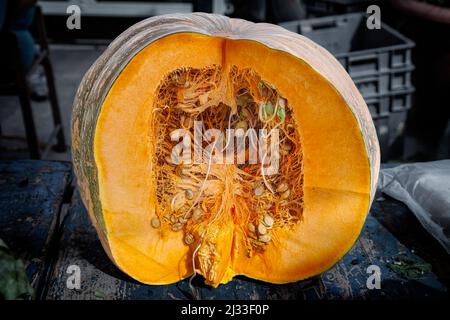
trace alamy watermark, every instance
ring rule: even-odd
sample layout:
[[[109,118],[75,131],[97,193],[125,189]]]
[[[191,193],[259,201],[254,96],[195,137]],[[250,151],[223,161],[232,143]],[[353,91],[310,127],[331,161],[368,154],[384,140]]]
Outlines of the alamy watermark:
[[[369,30],[372,30],[377,29],[377,30],[381,29],[381,10],[379,6],[377,5],[371,5],[367,7],[366,13],[369,14],[366,21],[366,25]]]
[[[67,7],[66,12],[69,16],[66,21],[66,26],[69,30],[73,30],[75,29],[80,30],[81,28],[81,10],[79,6],[77,5],[71,5]]]
[[[381,270],[379,266],[375,265],[371,265],[367,267],[366,273],[371,275],[367,278],[366,285],[366,287],[370,290],[372,290],[377,289],[377,290],[381,289]]]
[[[273,175],[278,173],[280,156],[279,147],[279,130],[275,128],[269,130],[265,129],[247,129],[245,132],[243,128],[231,129],[226,129],[225,133],[218,129],[212,128],[203,132],[203,121],[194,121],[194,131],[193,136],[189,130],[180,128],[173,131],[170,134],[171,141],[179,141],[171,150],[171,162],[176,165],[183,164],[200,164],[204,163],[213,164],[260,164],[264,175]],[[208,143],[206,147],[202,147],[204,142]]]
[[[79,266],[77,265],[69,265],[67,268],[66,273],[69,275],[66,281],[66,287],[70,290],[79,290],[81,287],[81,270]]]

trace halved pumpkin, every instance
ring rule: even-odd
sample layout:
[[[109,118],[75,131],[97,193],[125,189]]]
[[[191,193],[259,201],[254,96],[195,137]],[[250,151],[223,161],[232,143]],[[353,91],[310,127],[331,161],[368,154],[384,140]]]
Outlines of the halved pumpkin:
[[[237,274],[275,283],[291,282],[321,273],[337,262],[351,247],[359,235],[374,195],[379,169],[379,149],[375,131],[367,106],[347,73],[327,51],[306,38],[269,24],[257,24],[221,16],[195,13],[186,15],[176,14],[150,18],[133,26],[116,39],[86,74],[77,93],[72,122],[73,159],[82,197],[104,247],[112,261],[131,277],[148,284],[169,284],[199,273],[213,286],[228,282]],[[227,162],[215,161],[231,142],[227,129],[279,130],[279,170],[269,175],[264,170],[265,162],[250,163],[249,144],[243,151],[244,163],[236,163],[239,154],[230,154]],[[174,163],[172,153],[179,141],[173,141],[171,134],[179,127],[192,136],[196,122],[201,124],[202,131],[215,128],[223,133],[222,148],[215,148],[219,138],[202,140],[201,147],[214,140],[213,148],[203,154],[199,162],[185,161]],[[269,133],[265,140],[275,141]]]

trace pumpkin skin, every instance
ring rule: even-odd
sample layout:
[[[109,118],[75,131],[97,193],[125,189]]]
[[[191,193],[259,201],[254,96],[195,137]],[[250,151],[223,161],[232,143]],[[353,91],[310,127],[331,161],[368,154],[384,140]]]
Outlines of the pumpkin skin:
[[[374,196],[378,177],[380,156],[378,141],[368,108],[348,74],[330,53],[308,39],[271,24],[258,24],[217,15],[194,13],[165,15],[147,19],[131,27],[118,37],[94,64],[82,80],[75,99],[72,121],[72,156],[81,196],[104,248],[113,262],[123,271],[140,282],[148,284],[169,284],[191,276],[197,260],[196,271],[204,276],[207,283],[213,286],[228,282],[237,274],[273,283],[286,283],[311,277],[330,268],[349,250],[359,235]],[[156,188],[154,177],[155,166],[151,160],[156,144],[148,125],[154,115],[153,104],[162,79],[171,71],[181,68],[203,68],[213,65],[232,65],[243,69],[250,68],[271,84],[289,101],[301,140],[302,152],[302,194],[303,208],[301,221],[289,228],[274,228],[271,245],[249,257],[246,246],[246,234],[236,227],[236,219],[230,210],[218,223],[210,223],[205,238],[196,237],[199,251],[206,250],[207,244],[212,245],[214,268],[210,268],[193,256],[196,247],[183,244],[183,234],[162,228],[152,228],[151,219],[155,216]]]

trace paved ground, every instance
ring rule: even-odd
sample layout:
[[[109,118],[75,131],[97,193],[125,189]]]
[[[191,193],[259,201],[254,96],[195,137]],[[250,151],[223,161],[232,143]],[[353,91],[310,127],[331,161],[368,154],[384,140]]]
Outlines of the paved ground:
[[[51,58],[53,65],[56,81],[56,85],[63,121],[64,130],[67,143],[70,143],[70,120],[73,102],[77,88],[84,74],[104,50],[106,46],[74,45],[56,45],[51,47]],[[18,98],[13,96],[0,96],[0,117],[2,132],[2,136],[0,140],[0,159],[23,158],[28,158],[25,137],[25,132]],[[33,109],[39,141],[45,144],[52,129],[52,124],[50,108],[48,101],[43,102],[33,102]],[[71,160],[70,151],[63,153],[50,152],[46,159]]]

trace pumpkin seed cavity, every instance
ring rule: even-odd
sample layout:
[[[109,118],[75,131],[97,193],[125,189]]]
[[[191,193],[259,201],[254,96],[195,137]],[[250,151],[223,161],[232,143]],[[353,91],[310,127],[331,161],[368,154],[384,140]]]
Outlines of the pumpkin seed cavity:
[[[243,226],[237,226],[236,230],[243,230],[248,246],[248,255],[264,251],[266,246],[272,243],[277,229],[289,228],[301,221],[303,209],[303,192],[302,151],[298,127],[288,101],[272,86],[251,69],[241,69],[233,65],[227,73],[219,66],[213,66],[202,69],[188,68],[177,69],[166,76],[157,89],[152,122],[152,137],[156,139],[153,159],[156,183],[156,201],[157,217],[151,218],[151,226],[172,232],[184,232],[183,242],[187,245],[193,245],[196,239],[200,240],[210,224],[220,222],[225,215],[232,215],[234,219],[223,219]],[[194,121],[202,121],[205,131],[211,128],[217,128],[225,133],[227,129],[255,129],[258,134],[260,128],[269,131],[274,128],[280,129],[280,163],[279,172],[274,175],[265,175],[261,164],[248,164],[248,158],[245,164],[237,164],[236,155],[233,164],[218,164],[214,163],[212,154],[200,164],[193,164],[186,161],[180,165],[174,165],[171,160],[171,151],[176,142],[171,141],[170,134],[175,129],[183,128],[194,134]],[[230,143],[223,134],[224,145]],[[203,148],[211,142],[204,142]],[[248,150],[244,152],[248,156]]]

